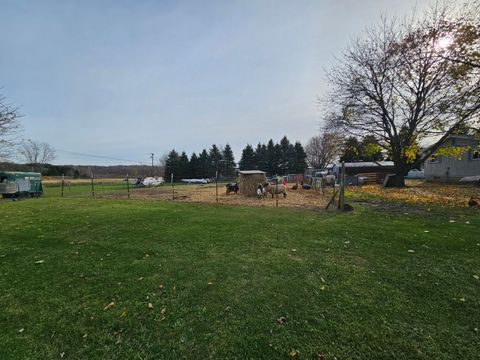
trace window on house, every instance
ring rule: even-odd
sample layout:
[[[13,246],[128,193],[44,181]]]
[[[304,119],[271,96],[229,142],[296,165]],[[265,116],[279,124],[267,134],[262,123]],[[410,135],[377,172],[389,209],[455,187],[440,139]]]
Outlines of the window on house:
[[[439,163],[440,161],[440,156],[436,155],[431,155],[431,156],[429,160],[430,163]]]
[[[480,160],[480,149],[473,149],[471,154],[472,154],[471,156],[472,160]]]

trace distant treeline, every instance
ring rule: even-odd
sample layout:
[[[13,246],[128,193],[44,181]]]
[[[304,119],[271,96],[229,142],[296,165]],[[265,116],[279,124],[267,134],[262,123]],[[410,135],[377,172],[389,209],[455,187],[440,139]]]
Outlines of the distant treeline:
[[[183,178],[213,178],[218,170],[219,177],[229,179],[236,177],[235,162],[233,151],[228,143],[222,151],[214,143],[209,150],[204,149],[199,154],[193,153],[189,158],[185,151],[180,154],[175,150],[171,150],[164,161],[165,163],[165,177],[169,180],[172,173],[175,180],[179,180]]]
[[[194,153],[189,157],[184,150],[181,154],[175,150],[171,150],[164,160],[165,168],[165,176],[168,180],[172,173],[175,180],[179,180],[183,178],[213,178],[218,170],[219,178],[233,179],[236,175],[236,165],[232,149],[228,143],[223,150],[213,143],[209,150],[204,149],[198,155]],[[269,175],[285,175],[291,173],[303,173],[307,166],[306,159],[306,155],[303,147],[300,142],[291,143],[285,135],[279,143],[274,143],[271,138],[267,144],[259,143],[255,150],[251,145],[247,145],[242,152],[242,157],[238,165],[240,170],[259,170],[264,171]]]
[[[5,171],[33,171],[42,173],[43,176],[60,176],[63,174],[68,177],[77,178],[88,178],[92,174],[97,178],[120,177],[125,177],[127,174],[131,177],[142,177],[155,175],[156,176],[162,175],[164,170],[162,166],[155,166],[152,170],[152,167],[147,165],[125,165],[103,166],[66,165],[36,164],[21,164],[2,162],[0,165],[0,170]]]
[[[264,171],[269,175],[282,175],[303,173],[307,167],[306,154],[302,145],[298,141],[292,144],[285,135],[279,143],[274,143],[271,138],[266,145],[259,143],[255,149],[249,144],[242,150],[242,157],[239,163],[240,170],[259,170]]]

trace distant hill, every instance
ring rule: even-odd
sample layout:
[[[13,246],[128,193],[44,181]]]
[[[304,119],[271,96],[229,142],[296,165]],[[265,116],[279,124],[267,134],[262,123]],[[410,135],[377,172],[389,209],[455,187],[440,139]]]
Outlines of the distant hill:
[[[21,164],[4,162],[0,162],[0,171],[36,171],[41,173],[46,176],[60,176],[63,174],[68,177],[79,178],[91,177],[92,172],[95,178],[124,177],[128,174],[131,177],[139,177],[152,176],[152,167],[147,165],[114,165],[110,166],[82,165],[62,165],[40,164],[35,165],[27,164]],[[160,166],[155,166],[154,168],[155,176],[164,176],[164,169]]]

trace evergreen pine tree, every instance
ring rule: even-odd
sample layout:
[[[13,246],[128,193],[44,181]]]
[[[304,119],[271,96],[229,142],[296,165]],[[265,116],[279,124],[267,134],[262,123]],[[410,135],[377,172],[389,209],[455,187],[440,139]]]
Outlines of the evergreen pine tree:
[[[227,178],[231,178],[235,177],[235,161],[233,152],[231,146],[227,143],[223,151],[222,155],[224,162],[223,161],[222,171],[222,175]]]
[[[267,171],[267,148],[265,144],[262,144],[258,143],[257,147],[256,147],[254,156],[255,162],[255,169],[263,171]]]
[[[177,179],[179,180],[183,178],[190,178],[190,167],[189,160],[187,155],[184,150],[179,157],[178,165],[178,169],[177,174],[178,172],[178,177]]]
[[[253,148],[251,145],[247,144],[247,145],[243,150],[241,159],[239,163],[240,170],[250,170],[255,169],[255,165],[254,152]]]
[[[280,145],[279,169],[281,174],[284,175],[288,172],[289,165],[288,163],[289,153],[290,143],[287,137],[285,135],[281,140],[279,145]]]
[[[168,155],[165,164],[165,177],[169,180],[172,173],[174,174],[174,178],[177,179],[178,171],[179,156],[177,152],[173,149],[168,153]]]
[[[277,173],[278,165],[278,158],[276,152],[275,145],[272,139],[270,139],[267,144],[266,149],[266,157],[265,155],[266,162],[266,169],[263,171],[266,171],[268,175],[274,175]]]
[[[206,149],[203,149],[199,156],[199,172],[198,176],[201,178],[207,178],[209,177],[210,165],[210,159],[208,153]]]
[[[290,174],[295,172],[297,168],[297,155],[296,150],[293,144],[289,144],[287,151],[286,158],[286,171],[282,174],[285,175]]]
[[[282,152],[280,144],[276,143],[274,147],[273,166],[272,165],[273,172],[272,170],[272,175],[280,175],[282,171],[282,170],[280,167],[281,160],[282,156]]]
[[[215,144],[213,144],[209,151],[209,159],[210,163],[209,172],[209,177],[215,177],[215,174],[217,170],[219,170],[222,165],[220,161],[221,159],[222,161],[222,154],[219,149]]]
[[[343,162],[351,162],[360,161],[361,152],[361,146],[357,138],[356,138],[352,136],[348,138],[347,138],[345,142],[343,147],[343,151],[340,157],[340,161]]]
[[[194,178],[198,178],[202,177],[201,172],[201,166],[200,161],[198,157],[195,152],[191,155],[189,163],[190,165],[190,169],[189,173],[190,173],[189,177]]]
[[[304,173],[305,169],[307,168],[307,164],[306,160],[307,156],[305,151],[303,147],[300,142],[297,141],[294,146],[296,155],[296,162],[295,167],[293,172],[299,174]]]

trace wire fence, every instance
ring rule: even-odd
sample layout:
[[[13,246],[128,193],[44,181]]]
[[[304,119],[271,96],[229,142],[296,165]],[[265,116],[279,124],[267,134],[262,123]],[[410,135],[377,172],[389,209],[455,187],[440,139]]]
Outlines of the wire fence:
[[[190,184],[175,182],[152,186],[136,186],[131,183],[132,179],[103,179],[91,178],[89,179],[50,179],[44,182],[44,196],[49,197],[78,198],[119,199],[146,200],[157,200],[185,202],[229,204],[243,206],[284,207],[303,207],[320,209],[326,207],[334,193],[334,188],[316,186],[309,189],[303,189],[300,183],[286,183],[286,195],[268,193],[263,196],[249,196],[233,191],[227,191],[228,182],[222,181],[205,184]]]

